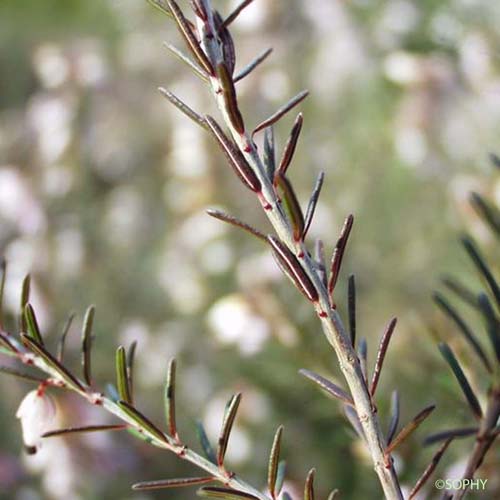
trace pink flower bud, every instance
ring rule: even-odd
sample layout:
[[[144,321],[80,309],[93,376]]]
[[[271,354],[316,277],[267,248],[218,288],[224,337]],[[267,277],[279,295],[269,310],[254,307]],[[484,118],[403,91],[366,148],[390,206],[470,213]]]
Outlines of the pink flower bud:
[[[27,453],[32,454],[36,453],[40,447],[42,442],[42,435],[53,428],[56,416],[56,406],[54,401],[44,390],[33,390],[27,394],[21,403],[17,411],[16,416],[21,422],[24,443]]]

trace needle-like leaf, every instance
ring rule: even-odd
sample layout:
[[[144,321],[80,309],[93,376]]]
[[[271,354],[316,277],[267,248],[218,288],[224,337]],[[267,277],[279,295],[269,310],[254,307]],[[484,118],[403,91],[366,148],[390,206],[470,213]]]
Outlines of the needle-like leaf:
[[[82,332],[82,361],[84,377],[85,382],[90,386],[92,384],[91,365],[91,353],[93,337],[93,332],[92,334],[95,311],[95,306],[91,305],[86,311],[83,323]]]
[[[462,243],[467,252],[477,268],[484,278],[492,292],[498,307],[500,307],[500,286],[497,282],[490,269],[477,247],[470,237],[466,236],[462,238]]]
[[[238,72],[233,79],[234,83],[238,82],[247,76],[256,68],[263,62],[266,60],[269,55],[273,52],[273,48],[268,48],[260,54],[252,61]]]
[[[46,432],[41,436],[44,438],[55,437],[63,435],[74,434],[88,433],[104,431],[116,431],[125,429],[129,426],[126,424],[114,424],[108,425],[105,424],[101,425],[94,425],[78,427],[73,427],[61,429],[54,430]]]
[[[272,126],[265,129],[264,140],[264,152],[263,159],[266,169],[269,180],[273,180],[276,168],[276,156],[275,147],[274,130]]]
[[[236,416],[237,411],[241,400],[241,393],[238,393],[231,398],[227,406],[218,440],[217,457],[217,463],[219,467],[223,466],[230,435]]]
[[[334,500],[338,497],[339,493],[339,491],[338,489],[334,489],[329,495],[327,499],[328,500]]]
[[[278,121],[282,117],[286,114],[307,97],[309,93],[308,91],[302,91],[294,97],[288,101],[285,105],[281,107],[272,115],[267,119],[262,122],[254,129],[252,133],[252,137],[258,132],[272,125]]]
[[[10,353],[10,354],[19,352],[15,344],[16,343],[14,339],[6,332],[2,332],[0,328],[0,349],[5,349],[4,353]]]
[[[222,45],[223,60],[226,64],[228,68],[230,76],[232,76],[235,68],[236,58],[234,43],[232,36],[230,32],[223,24],[222,18],[218,12],[214,10],[213,14],[214,26],[214,30],[210,31],[215,31],[219,34],[219,39]],[[210,25],[210,15],[207,15],[208,24]],[[208,0],[204,0],[205,2]]]
[[[452,350],[446,343],[439,343],[439,349],[442,355],[450,367],[461,388],[463,393],[475,417],[479,419],[482,417],[482,411],[478,400],[471,386]]]
[[[344,405],[344,412],[348,420],[356,433],[362,440],[366,440],[362,426],[357,413],[354,407],[349,405]]]
[[[173,0],[165,0],[171,12],[179,30],[191,52],[197,61],[206,73],[211,75],[214,74],[212,66],[208,58],[204,52],[194,34],[190,24],[185,17],[177,3]]]
[[[278,191],[290,220],[293,232],[294,240],[298,241],[302,240],[304,232],[304,218],[301,207],[291,183],[285,176],[277,172],[274,178]]]
[[[216,71],[217,69],[217,74],[222,91],[226,112],[231,124],[240,135],[244,132],[245,128],[242,116],[239,110],[234,84],[230,73],[227,66],[224,62],[222,62],[217,64]]]
[[[130,392],[129,381],[127,371],[126,355],[126,351],[123,346],[119,346],[116,352],[116,360],[115,358],[116,372],[117,386],[120,399],[130,404],[132,403],[132,400]]]
[[[400,412],[400,400],[398,390],[394,390],[391,396],[391,417],[387,434],[387,444],[391,443],[396,433],[399,424]]]
[[[470,197],[471,203],[479,215],[490,227],[496,235],[497,237],[500,236],[500,212],[497,208],[486,201],[482,196],[477,193],[473,192]]]
[[[62,363],[64,358],[65,342],[73,321],[76,314],[72,313],[69,316],[64,326],[61,336],[60,336],[57,348],[57,360]]]
[[[306,369],[302,369],[298,372],[310,380],[314,382],[322,389],[330,395],[348,405],[353,406],[355,405],[350,395],[341,388],[327,379],[312,371]]]
[[[317,204],[321,191],[324,180],[324,172],[320,172],[317,178],[313,191],[309,200],[306,212],[304,224],[304,230],[302,236],[303,241],[306,237],[314,217],[314,215]]]
[[[367,353],[368,347],[366,338],[362,337],[359,342],[357,352],[360,365],[362,373],[366,383],[368,384],[368,380],[367,359]]]
[[[79,391],[84,391],[84,388],[81,382],[66,368],[42,345],[21,331],[21,338],[23,343],[35,354],[42,358],[46,365],[52,370],[68,385]]]
[[[491,366],[479,342],[469,326],[456,310],[451,305],[446,299],[445,297],[436,292],[433,296],[435,302],[446,315],[455,323],[466,340],[489,372],[492,372]]]
[[[14,376],[21,379],[33,382],[42,383],[46,380],[45,379],[16,369],[8,366],[4,366],[0,365],[0,372],[6,374]]]
[[[234,489],[225,488],[219,487],[203,487],[197,491],[197,495],[201,497],[210,498],[217,498],[227,500],[259,500],[258,497],[246,492]]]
[[[134,398],[134,366],[135,354],[137,346],[137,341],[133,341],[129,347],[126,358],[127,370],[127,377],[130,395],[133,404]]]
[[[309,472],[306,479],[304,491],[304,500],[314,500],[315,498],[314,485],[315,470],[314,468],[309,471]]]
[[[38,324],[34,310],[31,304],[27,303],[25,307],[25,311],[24,311],[27,330],[28,335],[41,345],[43,346],[44,344],[40,330]]]
[[[311,280],[302,267],[297,258],[283,243],[270,234],[267,239],[273,250],[273,254],[278,264],[282,270],[296,286],[301,293],[312,302],[316,302],[318,299],[318,292]]]
[[[356,334],[356,294],[355,275],[351,274],[348,280],[348,313],[349,329],[351,341],[351,345],[355,348]]]
[[[354,219],[352,215],[350,215],[345,219],[340,236],[333,252],[330,268],[331,272],[328,284],[328,290],[331,296],[332,295],[339,275],[344,253],[351,230],[353,225]]]
[[[464,427],[466,428],[451,429],[437,432],[430,435],[425,438],[423,442],[424,446],[426,446],[452,438],[465,438],[474,435],[479,431],[479,427]]]
[[[226,18],[221,26],[225,27],[229,26],[239,15],[245,8],[253,2],[253,0],[243,0]]]
[[[285,145],[275,176],[275,186],[278,180],[276,177],[285,175],[290,165],[294,155],[299,137],[302,129],[303,123],[303,117],[302,113],[299,113],[296,118],[286,144]]]
[[[383,366],[384,361],[387,350],[394,331],[397,323],[397,319],[393,318],[389,323],[385,330],[380,342],[378,350],[373,374],[370,388],[370,392],[372,396],[374,396],[378,383]]]
[[[205,119],[212,134],[228,159],[231,166],[244,185],[252,191],[257,192],[261,192],[261,184],[256,174],[251,168],[241,153],[230,139],[228,138],[219,125],[212,117],[206,115]]]
[[[459,298],[467,304],[477,309],[478,307],[477,294],[473,291],[472,291],[464,285],[453,278],[448,276],[444,276],[441,281],[445,286]]]
[[[207,82],[209,81],[209,75],[201,68],[196,64],[186,55],[180,50],[174,46],[168,43],[164,43],[165,47],[177,57],[181,61],[187,65],[194,73],[195,75],[199,77],[202,81]]]
[[[164,14],[171,18],[173,17],[171,12],[169,8],[166,4],[166,0],[148,0],[148,2],[159,10]]]
[[[276,487],[278,473],[279,459],[281,447],[281,442],[283,430],[283,426],[280,426],[277,430],[274,438],[269,458],[268,467],[268,488],[272,498],[275,499],[279,493]]]
[[[132,485],[132,489],[136,491],[151,490],[184,487],[209,483],[214,481],[214,477],[192,477],[188,478],[183,478],[149,481],[140,482]]]
[[[417,414],[399,433],[388,445],[386,450],[386,454],[388,455],[393,452],[395,448],[407,439],[423,422],[432,412],[435,408],[435,405],[430,405]]]
[[[240,220],[235,217],[228,214],[222,211],[213,209],[209,209],[205,212],[210,216],[227,223],[245,230],[246,231],[260,239],[267,242],[267,237],[257,229]]]
[[[167,99],[184,114],[198,125],[207,130],[208,130],[208,126],[204,118],[194,111],[190,107],[171,92],[161,87],[157,90]]]
[[[25,277],[22,284],[22,287],[20,303],[20,331],[26,333],[27,331],[27,325],[25,311],[26,306],[29,302],[31,283],[31,277],[28,273]]]
[[[164,401],[168,432],[171,437],[177,439],[176,413],[175,406],[176,400],[175,396],[176,382],[176,360],[172,358],[169,362],[168,366]]]
[[[275,489],[276,495],[279,495],[282,489],[285,478],[286,472],[286,462],[285,460],[281,460],[278,464],[277,479],[276,477]]]
[[[320,278],[326,290],[327,286],[327,282],[326,263],[324,245],[322,239],[317,239],[315,243],[315,253],[314,251],[316,266],[317,264],[317,271]]]
[[[201,421],[196,421],[196,428],[198,439],[202,447],[204,453],[207,459],[211,462],[215,464],[217,463],[217,460],[215,452],[209,440],[203,425]]]
[[[119,399],[116,403],[121,410],[140,428],[140,432],[144,435],[147,433],[159,440],[165,443],[169,443],[167,436],[154,424],[144,415],[140,412],[136,408],[125,401]]]
[[[417,494],[427,481],[436,468],[445,452],[452,440],[450,437],[438,450],[433,457],[430,463],[424,471],[422,475],[418,480],[414,487],[411,491],[409,495],[408,500],[412,500]]]
[[[480,294],[478,298],[479,306],[484,318],[487,331],[490,341],[492,345],[498,362],[500,362],[500,320],[496,314],[486,294]]]

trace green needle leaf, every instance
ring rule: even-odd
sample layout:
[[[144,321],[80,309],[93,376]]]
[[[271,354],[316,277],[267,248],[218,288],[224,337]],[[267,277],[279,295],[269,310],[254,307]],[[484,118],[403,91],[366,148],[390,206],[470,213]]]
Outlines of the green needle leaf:
[[[391,396],[391,418],[387,435],[387,444],[391,443],[394,437],[397,430],[399,424],[400,412],[400,400],[398,390],[394,390]]]
[[[452,438],[465,438],[475,434],[479,431],[479,427],[465,427],[463,428],[453,429],[441,431],[430,435],[425,438],[424,442],[424,446],[430,445],[438,442]]]
[[[171,437],[177,439],[176,415],[175,406],[175,395],[176,373],[176,359],[171,359],[168,366],[167,379],[165,387],[164,400],[168,432]]]
[[[304,500],[314,500],[315,498],[314,487],[314,482],[315,470],[314,468],[309,471],[309,472],[306,480],[304,492]]]
[[[28,303],[25,307],[25,319],[27,330],[28,335],[41,345],[43,346],[44,344],[38,324],[34,310],[32,306]]]
[[[23,343],[35,354],[42,358],[46,365],[56,373],[58,377],[62,379],[69,386],[78,391],[84,391],[84,388],[81,382],[66,368],[49,352],[39,343],[25,333],[21,332],[21,338]]]
[[[57,350],[57,357],[58,361],[62,363],[64,356],[65,342],[75,316],[74,314],[71,314],[68,318],[66,322],[59,340]]]
[[[279,458],[281,447],[281,442],[283,430],[283,426],[280,426],[277,430],[274,438],[270,454],[268,465],[268,488],[273,500],[277,495],[280,492],[276,490],[276,485],[278,473]]]
[[[129,426],[126,424],[113,424],[111,425],[94,425],[78,427],[74,427],[61,429],[45,432],[42,436],[44,438],[55,437],[63,435],[73,434],[88,433],[104,431],[111,431],[124,430]]]
[[[275,489],[276,495],[279,495],[282,489],[284,483],[286,472],[286,462],[285,460],[281,460],[278,465],[277,477],[276,480]]]
[[[25,277],[22,284],[21,298],[20,301],[20,331],[26,333],[27,331],[27,326],[25,312],[25,308],[29,301],[31,281],[31,277],[28,273]]]
[[[170,444],[166,435],[154,424],[144,415],[138,410],[134,407],[125,401],[121,400],[116,403],[121,410],[132,420],[138,425],[142,432],[140,433],[148,433],[153,436],[160,441],[165,443]],[[147,439],[147,436],[144,437]]]
[[[435,408],[435,405],[430,405],[417,414],[399,433],[391,442],[387,447],[386,452],[387,456],[388,455],[393,452],[396,447],[407,439],[423,422],[432,412]]]
[[[259,500],[258,497],[246,492],[233,489],[224,488],[220,487],[203,487],[197,491],[197,495],[201,497],[212,498],[216,498],[228,500],[239,500],[243,499],[250,500]]]
[[[235,420],[237,411],[241,400],[241,393],[238,393],[231,398],[229,402],[225,413],[223,422],[218,442],[217,459],[217,464],[221,467],[223,466],[225,455],[227,449],[230,433]]]
[[[500,286],[496,281],[489,267],[481,254],[479,250],[471,238],[466,236],[462,238],[462,243],[470,257],[479,271],[483,276],[488,285],[492,292],[496,302],[497,306],[500,306]]]
[[[442,295],[436,292],[433,297],[435,302],[448,317],[455,323],[466,340],[489,372],[492,372],[491,366],[478,340],[466,322],[460,315]]]
[[[478,298],[479,306],[484,318],[486,325],[487,332],[498,362],[500,362],[500,321],[495,312],[486,294],[480,294]]]
[[[134,366],[135,354],[137,346],[137,341],[133,341],[130,346],[127,352],[127,357],[126,361],[127,367],[127,376],[130,396],[133,403],[134,398]]]
[[[91,368],[91,354],[92,342],[93,338],[92,333],[94,319],[95,313],[95,306],[91,305],[87,310],[85,314],[83,323],[82,332],[82,358],[83,372],[85,381],[89,387],[92,383]]]
[[[451,348],[445,343],[439,343],[439,349],[442,355],[450,367],[461,388],[468,403],[475,417],[479,419],[482,418],[482,411],[478,400],[471,387],[469,382],[462,369]]]
[[[0,365],[0,372],[3,373],[14,376],[21,379],[38,383],[43,383],[45,380],[45,378],[39,377],[16,369],[11,367],[5,366]]]
[[[209,440],[203,425],[201,421],[197,421],[196,424],[197,435],[200,443],[202,447],[204,453],[207,459],[211,462],[215,464],[217,463],[217,460],[215,452]]]
[[[215,478],[211,477],[192,477],[190,478],[182,478],[161,480],[140,482],[133,485],[132,489],[137,491],[163,489],[170,488],[185,487],[213,482]]]
[[[123,346],[119,346],[116,352],[115,362],[116,370],[116,374],[117,386],[120,399],[130,404],[133,402],[131,397],[128,377],[127,370],[126,351]]]
[[[341,388],[327,379],[312,371],[306,369],[302,369],[298,372],[310,380],[314,382],[322,389],[330,395],[348,405],[353,406],[355,405],[350,395],[348,394]]]

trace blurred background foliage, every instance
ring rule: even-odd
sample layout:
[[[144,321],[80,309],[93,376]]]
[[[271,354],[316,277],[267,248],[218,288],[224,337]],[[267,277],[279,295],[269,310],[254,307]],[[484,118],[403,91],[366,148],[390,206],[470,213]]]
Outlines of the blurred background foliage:
[[[299,489],[309,467],[316,466],[318,488],[323,497],[332,486],[342,489],[343,498],[378,499],[378,486],[367,457],[355,440],[336,403],[328,400],[296,373],[302,366],[340,379],[333,352],[328,347],[312,310],[281,276],[267,250],[260,243],[207,217],[203,209],[219,205],[261,228],[267,225],[253,198],[240,185],[208,137],[162,100],[155,87],[167,86],[200,111],[216,112],[203,85],[162,47],[164,41],[181,43],[170,21],[142,0],[64,0],[0,1],[0,251],[10,263],[6,297],[11,329],[15,329],[21,279],[28,272],[33,273],[33,299],[49,343],[55,343],[69,312],[76,311],[78,319],[72,330],[73,363],[78,363],[79,327],[86,306],[93,303],[97,307],[94,363],[96,378],[104,383],[115,376],[111,358],[116,344],[138,340],[137,383],[140,406],[158,421],[162,419],[161,387],[169,357],[179,358],[180,426],[188,441],[195,445],[195,419],[203,420],[211,437],[215,439],[226,399],[233,391],[244,391],[244,401],[229,451],[230,463],[256,486],[264,483],[267,455],[276,425],[285,424],[284,452],[288,461],[289,490]],[[386,321],[396,315],[400,320],[379,389],[379,416],[387,421],[390,392],[397,387],[401,391],[404,421],[414,415],[426,402],[438,403],[436,414],[425,426],[428,431],[469,422],[468,410],[435,346],[437,337],[449,340],[459,352],[464,349],[452,326],[429,300],[442,272],[457,275],[463,282],[476,283],[472,267],[456,240],[459,232],[466,228],[487,251],[493,252],[492,237],[467,203],[472,189],[500,204],[500,179],[493,177],[486,153],[500,148],[500,3],[487,0],[256,0],[233,25],[240,67],[269,45],[275,47],[271,59],[237,87],[248,125],[257,123],[303,87],[312,91],[303,108],[306,126],[290,173],[304,204],[320,169],[328,175],[311,235],[324,238],[330,252],[345,216],[352,211],[357,219],[337,295],[343,311],[347,275],[355,272],[358,285],[358,332],[368,338],[371,362]],[[195,497],[187,490],[135,495],[129,488],[134,481],[189,474],[193,470],[175,458],[119,434],[53,440],[51,461],[27,460],[21,453],[21,437],[14,413],[28,386],[1,377],[0,499],[181,499]],[[423,430],[396,455],[404,485],[413,484],[433,452],[420,446]],[[103,422],[108,418],[62,392],[57,397],[65,425]],[[470,444],[457,441],[442,464],[441,477],[460,466]],[[292,117],[278,127],[279,144],[284,145]],[[498,498],[498,477],[490,479],[487,497]],[[236,2],[213,0],[224,13]]]

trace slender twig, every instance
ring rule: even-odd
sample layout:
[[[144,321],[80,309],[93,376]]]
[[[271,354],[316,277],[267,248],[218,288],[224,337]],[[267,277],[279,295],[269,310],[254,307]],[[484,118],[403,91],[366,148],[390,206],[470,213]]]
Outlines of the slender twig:
[[[235,127],[231,118],[231,111],[227,109],[225,100],[220,92],[221,84],[215,76],[211,81],[213,94],[229,131],[235,144],[260,182],[259,199],[279,239],[297,258],[301,268],[317,292],[317,297],[313,302],[315,309],[322,322],[324,333],[336,352],[340,366],[348,384],[363,430],[371,457],[386,498],[399,500],[403,498],[397,477],[391,462],[387,461],[385,450],[385,441],[371,396],[362,372],[357,356],[352,347],[351,340],[336,310],[331,307],[330,297],[317,268],[303,241],[295,239],[290,221],[284,212],[271,179],[251,137],[246,130],[242,132]],[[223,50],[217,38],[202,37],[202,48],[214,60],[223,60]],[[276,121],[305,97],[307,93],[303,92],[270,118],[257,126],[253,133],[267,127]]]
[[[59,386],[74,391],[90,403],[99,407],[118,418],[129,428],[135,431],[137,436],[141,437],[154,446],[174,453],[180,458],[206,471],[213,480],[250,494],[259,500],[269,500],[269,497],[247,483],[233,473],[229,474],[223,469],[198,454],[180,441],[174,441],[155,427],[151,429],[140,424],[138,420],[134,419],[131,412],[124,411],[125,407],[105,396],[100,392],[96,392],[88,387],[80,380],[71,374],[70,379],[66,380],[66,374],[56,372],[44,358],[37,355],[22,351],[16,355],[18,361],[28,366],[33,366],[51,377],[49,385]],[[124,425],[117,427],[113,426],[118,430]],[[49,432],[47,436],[55,434]]]
[[[491,388],[485,413],[480,425],[479,431],[476,436],[475,444],[471,455],[470,456],[464,473],[462,479],[472,479],[483,461],[485,456],[498,435],[495,431],[500,414],[500,387]],[[456,491],[453,497],[454,500],[463,499],[468,490],[462,489]]]

